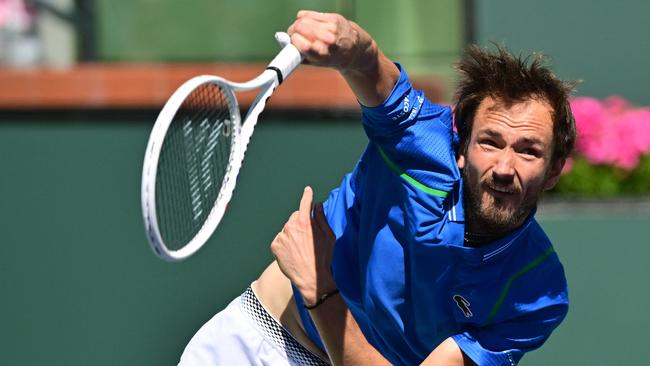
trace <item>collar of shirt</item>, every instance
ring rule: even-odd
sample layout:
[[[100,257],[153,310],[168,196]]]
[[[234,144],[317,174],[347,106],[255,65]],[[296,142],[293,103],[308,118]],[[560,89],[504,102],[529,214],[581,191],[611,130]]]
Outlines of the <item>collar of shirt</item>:
[[[518,239],[522,237],[528,230],[531,224],[534,220],[534,216],[536,212],[536,207],[529,215],[521,226],[515,230],[504,236],[478,248],[474,248],[462,246],[461,253],[470,261],[479,263],[488,262],[497,258],[508,252],[510,248],[516,246]],[[464,226],[465,220],[463,202],[463,185],[461,179],[458,183],[458,189],[451,191],[450,206],[447,213],[447,220]]]

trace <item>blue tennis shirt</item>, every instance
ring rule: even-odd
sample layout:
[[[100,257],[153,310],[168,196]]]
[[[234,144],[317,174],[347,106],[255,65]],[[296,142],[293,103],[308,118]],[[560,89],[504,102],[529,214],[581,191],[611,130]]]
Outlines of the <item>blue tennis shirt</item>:
[[[479,248],[465,247],[462,181],[456,162],[457,138],[453,130],[451,108],[430,103],[420,91],[413,89],[403,69],[400,78],[391,94],[383,104],[374,108],[363,107],[363,125],[369,138],[369,144],[353,171],[345,176],[339,188],[333,190],[325,204],[326,216],[337,238],[333,257],[332,272],[340,293],[368,341],[394,365],[415,365],[421,363],[445,338],[452,337],[466,354],[479,365],[515,365],[526,352],[541,346],[566,315],[568,308],[567,286],[563,268],[549,240],[531,214],[521,227],[504,237]],[[301,295],[294,289],[301,317],[309,337],[318,345],[324,348],[308,312],[303,308]]]

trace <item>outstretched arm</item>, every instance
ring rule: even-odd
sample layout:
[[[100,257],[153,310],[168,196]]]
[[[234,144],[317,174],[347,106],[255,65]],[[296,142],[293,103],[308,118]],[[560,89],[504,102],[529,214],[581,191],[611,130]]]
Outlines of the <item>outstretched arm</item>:
[[[371,107],[381,104],[388,96],[399,77],[399,69],[381,51],[372,37],[358,25],[338,14],[309,11],[298,11],[297,18],[288,30],[292,43],[304,56],[309,64],[320,66],[331,67],[339,71],[345,79],[361,104]]]

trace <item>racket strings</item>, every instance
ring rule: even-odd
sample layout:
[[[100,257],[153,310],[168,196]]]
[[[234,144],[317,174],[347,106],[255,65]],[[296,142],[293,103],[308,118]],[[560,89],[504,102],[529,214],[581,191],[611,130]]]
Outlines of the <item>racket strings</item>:
[[[202,227],[214,205],[226,177],[228,164],[232,150],[232,136],[233,120],[227,98],[221,88],[214,84],[203,84],[197,88],[187,97],[174,116],[162,146],[156,180],[156,198],[157,214],[163,240],[169,249],[176,250],[186,245]]]

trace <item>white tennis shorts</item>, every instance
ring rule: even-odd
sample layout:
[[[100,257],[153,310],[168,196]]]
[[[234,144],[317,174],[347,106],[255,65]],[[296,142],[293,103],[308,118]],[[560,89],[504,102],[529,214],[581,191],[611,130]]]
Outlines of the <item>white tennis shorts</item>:
[[[217,314],[199,329],[187,345],[181,357],[179,365],[183,366],[196,365],[282,365],[313,365],[324,366],[330,364],[311,352],[299,343],[267,312],[249,287],[243,294],[234,300],[222,311]]]

